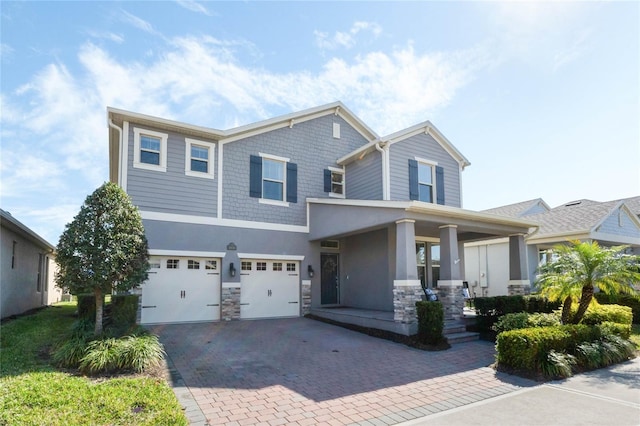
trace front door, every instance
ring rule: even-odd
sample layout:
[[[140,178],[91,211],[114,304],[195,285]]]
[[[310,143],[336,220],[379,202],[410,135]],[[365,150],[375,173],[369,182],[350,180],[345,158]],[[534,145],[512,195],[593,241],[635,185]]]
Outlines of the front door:
[[[322,253],[321,256],[321,305],[335,304],[339,304],[339,281],[338,254]]]

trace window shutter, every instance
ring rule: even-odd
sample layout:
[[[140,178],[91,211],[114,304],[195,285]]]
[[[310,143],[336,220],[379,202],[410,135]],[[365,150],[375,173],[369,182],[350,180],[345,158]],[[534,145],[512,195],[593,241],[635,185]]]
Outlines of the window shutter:
[[[436,186],[437,200],[437,204],[441,205],[445,205],[445,196],[444,173],[444,169],[440,166],[436,166],[435,172],[436,176]]]
[[[410,200],[419,200],[418,172],[418,163],[416,160],[408,159],[409,167],[409,196]]]
[[[328,169],[324,169],[324,192],[331,192],[331,171]]]
[[[286,184],[287,188],[286,201],[288,202],[297,203],[297,164],[293,163],[287,163],[286,170],[287,175],[286,177],[287,181]]]
[[[257,156],[251,155],[250,160],[250,197],[258,198],[262,198],[262,161],[261,157]]]

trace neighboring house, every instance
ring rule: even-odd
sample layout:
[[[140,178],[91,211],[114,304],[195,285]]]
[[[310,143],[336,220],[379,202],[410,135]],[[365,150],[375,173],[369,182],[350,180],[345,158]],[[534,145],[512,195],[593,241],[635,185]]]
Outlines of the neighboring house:
[[[0,209],[1,241],[1,258],[0,317],[4,318],[22,313],[26,311],[60,301],[62,296],[61,290],[55,287],[53,279],[57,267],[54,258],[55,247],[49,243],[15,218],[7,211]]]
[[[463,304],[464,243],[490,238],[512,238],[512,284],[527,285],[524,235],[535,225],[529,221],[461,209],[462,172],[470,162],[428,121],[381,138],[339,102],[224,131],[211,129],[108,107],[110,154],[110,179],[125,189],[141,212],[150,249],[151,267],[148,281],[142,285],[141,323],[154,323],[266,318],[312,314],[328,317],[346,313],[345,306],[381,320],[370,325],[406,334],[416,331],[415,301],[423,296],[422,286],[437,287],[448,316],[461,315]]]
[[[502,216],[525,219],[538,224],[539,228],[525,238],[527,244],[528,278],[531,283],[535,282],[536,271],[540,263],[548,260],[553,246],[570,240],[595,241],[604,246],[629,245],[629,253],[640,254],[640,196],[625,199],[603,202],[588,200],[573,201],[551,209],[541,198],[487,210],[483,212]],[[509,242],[505,239],[497,239],[489,241],[466,243],[465,248],[465,275],[470,287],[470,291],[478,296],[491,296],[508,294],[508,261]]]

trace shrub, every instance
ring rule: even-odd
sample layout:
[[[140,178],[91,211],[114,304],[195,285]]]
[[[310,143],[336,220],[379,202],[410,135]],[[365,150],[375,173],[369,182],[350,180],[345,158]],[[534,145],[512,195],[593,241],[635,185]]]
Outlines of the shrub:
[[[526,308],[527,313],[551,313],[557,309],[562,305],[562,301],[552,301],[542,296],[531,295],[533,296],[525,296]]]
[[[80,362],[86,354],[87,344],[86,340],[83,338],[77,337],[73,337],[67,340],[55,349],[52,356],[54,363],[59,366],[65,368],[77,368]]]
[[[105,338],[90,342],[87,347],[85,356],[80,360],[79,368],[83,371],[88,373],[109,372],[115,370],[118,365],[119,349],[118,340],[114,338]]]
[[[615,323],[610,321],[606,321],[602,323],[595,326],[599,328],[599,329],[602,336],[606,336],[615,335],[627,339],[631,336],[631,325]]]
[[[507,314],[499,318],[492,328],[492,329],[498,333],[517,329],[521,329],[529,327],[528,318],[529,318],[529,314],[525,312],[518,313]]]
[[[77,294],[78,317],[81,319],[88,319],[92,320],[95,326],[95,296],[92,294]]]
[[[444,313],[442,305],[440,302],[423,301],[416,302],[418,318],[418,338],[420,342],[431,344],[437,344],[444,341],[443,331],[444,325]]]
[[[133,327],[136,325],[139,295],[113,295],[111,302],[111,326],[116,330],[123,333],[128,332]]]
[[[146,368],[159,364],[163,359],[165,354],[163,346],[155,335],[146,334],[126,336],[118,339],[114,338],[105,338],[93,341],[87,345],[85,354],[79,362],[79,368],[83,371],[91,374],[121,370],[133,370],[137,372],[141,372]]]
[[[476,315],[476,323],[479,331],[490,331],[499,318],[507,314],[524,312],[533,313],[551,313],[562,304],[559,302],[552,302],[544,297],[536,296],[500,296],[475,298]]]
[[[592,304],[586,312],[582,321],[582,323],[592,325],[600,324],[604,322],[612,322],[622,324],[627,324],[630,326],[632,323],[632,310],[630,307],[617,305],[600,305]]]
[[[548,378],[566,378],[572,376],[572,368],[576,363],[576,357],[566,353],[551,350],[543,359],[540,364],[540,368],[543,375]]]
[[[555,326],[560,325],[560,317],[558,313],[534,313],[528,315],[528,327],[538,327]]]
[[[600,292],[594,294],[595,299],[601,304],[605,305],[614,304],[631,307],[633,316],[633,324],[640,324],[640,295],[636,294],[632,295],[628,294],[608,294]]]

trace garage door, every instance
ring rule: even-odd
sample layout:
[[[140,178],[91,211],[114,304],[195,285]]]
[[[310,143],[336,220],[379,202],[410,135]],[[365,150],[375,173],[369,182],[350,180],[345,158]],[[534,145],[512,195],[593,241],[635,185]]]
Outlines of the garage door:
[[[220,259],[187,257],[165,257],[151,256],[150,261],[151,267],[148,280],[142,285],[142,306],[141,323],[145,324],[160,323],[194,322],[214,321],[220,319]]]
[[[255,318],[290,317],[300,315],[299,294],[300,283],[299,278],[299,262],[295,261],[271,260],[241,260],[241,317],[246,319]]]

